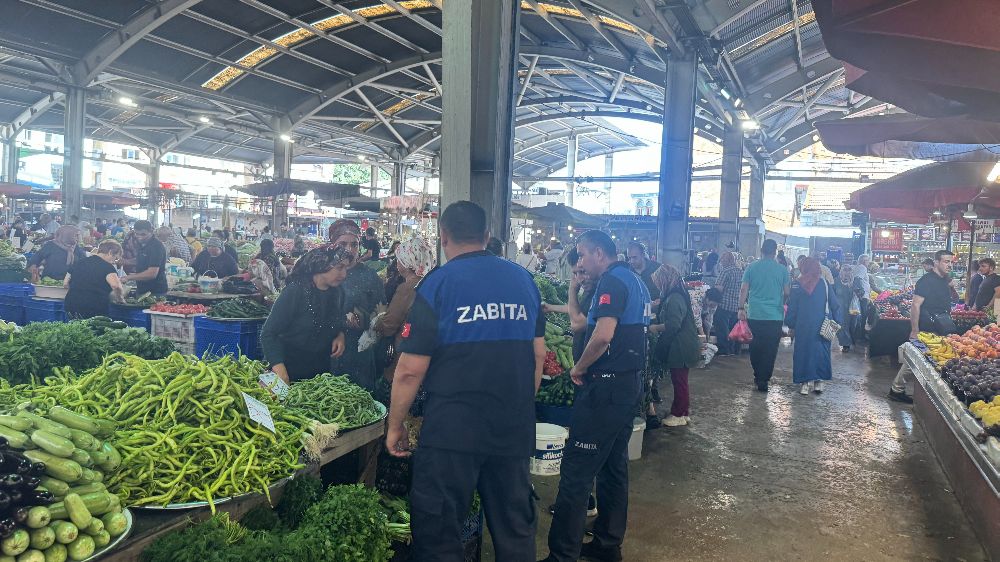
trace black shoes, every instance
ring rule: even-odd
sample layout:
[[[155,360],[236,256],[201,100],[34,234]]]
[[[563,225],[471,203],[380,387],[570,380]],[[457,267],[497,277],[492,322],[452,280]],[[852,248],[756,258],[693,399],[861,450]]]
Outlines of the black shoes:
[[[658,388],[655,384],[651,389],[651,399],[652,403],[657,404],[661,404],[662,400],[658,392]]]
[[[762,392],[767,393],[769,389],[767,383],[759,383],[755,386],[759,392]]]
[[[581,559],[599,562],[619,562],[623,561],[620,546],[606,547],[601,547],[592,541],[583,544],[580,555]]]
[[[850,350],[850,346],[842,346],[842,352],[845,353],[849,352]]]
[[[893,400],[904,403],[911,404],[913,403],[913,398],[904,392],[898,392],[894,390],[890,390],[888,397]]]

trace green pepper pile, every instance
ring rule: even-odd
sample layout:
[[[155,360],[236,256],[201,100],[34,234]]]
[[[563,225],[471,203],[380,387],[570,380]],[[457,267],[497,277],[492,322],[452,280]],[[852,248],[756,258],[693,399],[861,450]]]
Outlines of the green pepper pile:
[[[309,422],[283,408],[255,381],[264,368],[263,363],[229,356],[207,362],[175,353],[163,360],[146,360],[133,355],[115,354],[106,358],[100,366],[78,377],[64,369],[31,392],[32,402],[50,406],[57,403],[89,416],[111,420],[117,424],[116,443],[123,456],[121,471],[108,480],[108,486],[127,506],[158,505],[204,501],[256,492],[269,495],[268,486],[303,467],[299,460],[304,425]],[[273,433],[248,418],[241,392],[245,392],[268,405],[278,433]]]
[[[304,417],[326,424],[337,423],[342,430],[360,427],[376,421],[382,417],[382,412],[369,392],[350,381],[347,375],[338,376],[323,374],[318,376],[292,384],[284,400],[284,406]]]
[[[255,301],[247,298],[237,298],[229,300],[223,301],[213,305],[207,315],[216,318],[239,318],[256,319],[266,317],[269,313],[268,309]]]

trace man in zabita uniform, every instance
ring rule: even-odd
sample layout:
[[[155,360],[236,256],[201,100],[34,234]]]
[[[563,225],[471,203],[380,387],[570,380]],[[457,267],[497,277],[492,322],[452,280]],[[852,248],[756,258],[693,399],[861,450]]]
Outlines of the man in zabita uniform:
[[[578,238],[579,265],[597,282],[587,320],[586,345],[570,374],[578,388],[574,400],[570,431],[560,469],[561,476],[548,542],[550,553],[545,561],[566,562],[579,560],[619,561],[626,528],[628,497],[628,468],[627,447],[632,431],[632,423],[643,389],[641,373],[646,364],[646,334],[650,317],[650,295],[644,283],[629,268],[627,263],[617,261],[616,245],[606,233],[588,230]],[[588,497],[595,477],[599,512],[593,526],[594,540],[583,545],[584,530]]]
[[[403,421],[421,384],[427,394],[418,450],[414,451],[412,488],[410,493],[414,559],[421,561],[464,561],[460,528],[470,511],[474,492],[479,492],[498,561],[534,562],[536,517],[528,467],[535,443],[535,394],[539,385],[546,352],[544,343],[545,317],[541,310],[541,295],[526,269],[483,250],[488,236],[485,211],[473,202],[461,201],[448,206],[440,217],[440,243],[448,262],[427,274],[418,286],[415,300],[401,334],[400,357],[394,376],[386,445],[394,456],[410,455]]]

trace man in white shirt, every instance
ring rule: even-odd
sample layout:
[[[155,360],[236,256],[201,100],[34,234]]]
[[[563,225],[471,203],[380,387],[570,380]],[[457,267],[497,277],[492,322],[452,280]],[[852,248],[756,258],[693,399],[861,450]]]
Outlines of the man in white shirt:
[[[545,272],[558,276],[559,270],[560,259],[563,253],[563,249],[561,243],[557,240],[553,240],[548,249],[544,254],[545,262]]]
[[[862,342],[867,340],[865,329],[870,303],[870,299],[871,287],[868,267],[871,261],[871,257],[867,254],[863,254],[858,257],[857,262],[853,268],[854,278],[858,281],[857,285],[861,285],[857,295],[859,299],[860,309],[860,321],[856,325],[857,333],[854,337],[854,342]]]

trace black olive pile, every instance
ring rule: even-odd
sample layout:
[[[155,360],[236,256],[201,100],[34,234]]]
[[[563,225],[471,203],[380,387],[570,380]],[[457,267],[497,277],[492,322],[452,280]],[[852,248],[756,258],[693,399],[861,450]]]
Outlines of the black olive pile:
[[[979,400],[990,402],[996,395],[1000,395],[1000,360],[994,359],[957,358],[948,360],[943,366],[942,377],[951,387],[957,397],[967,405]]]

